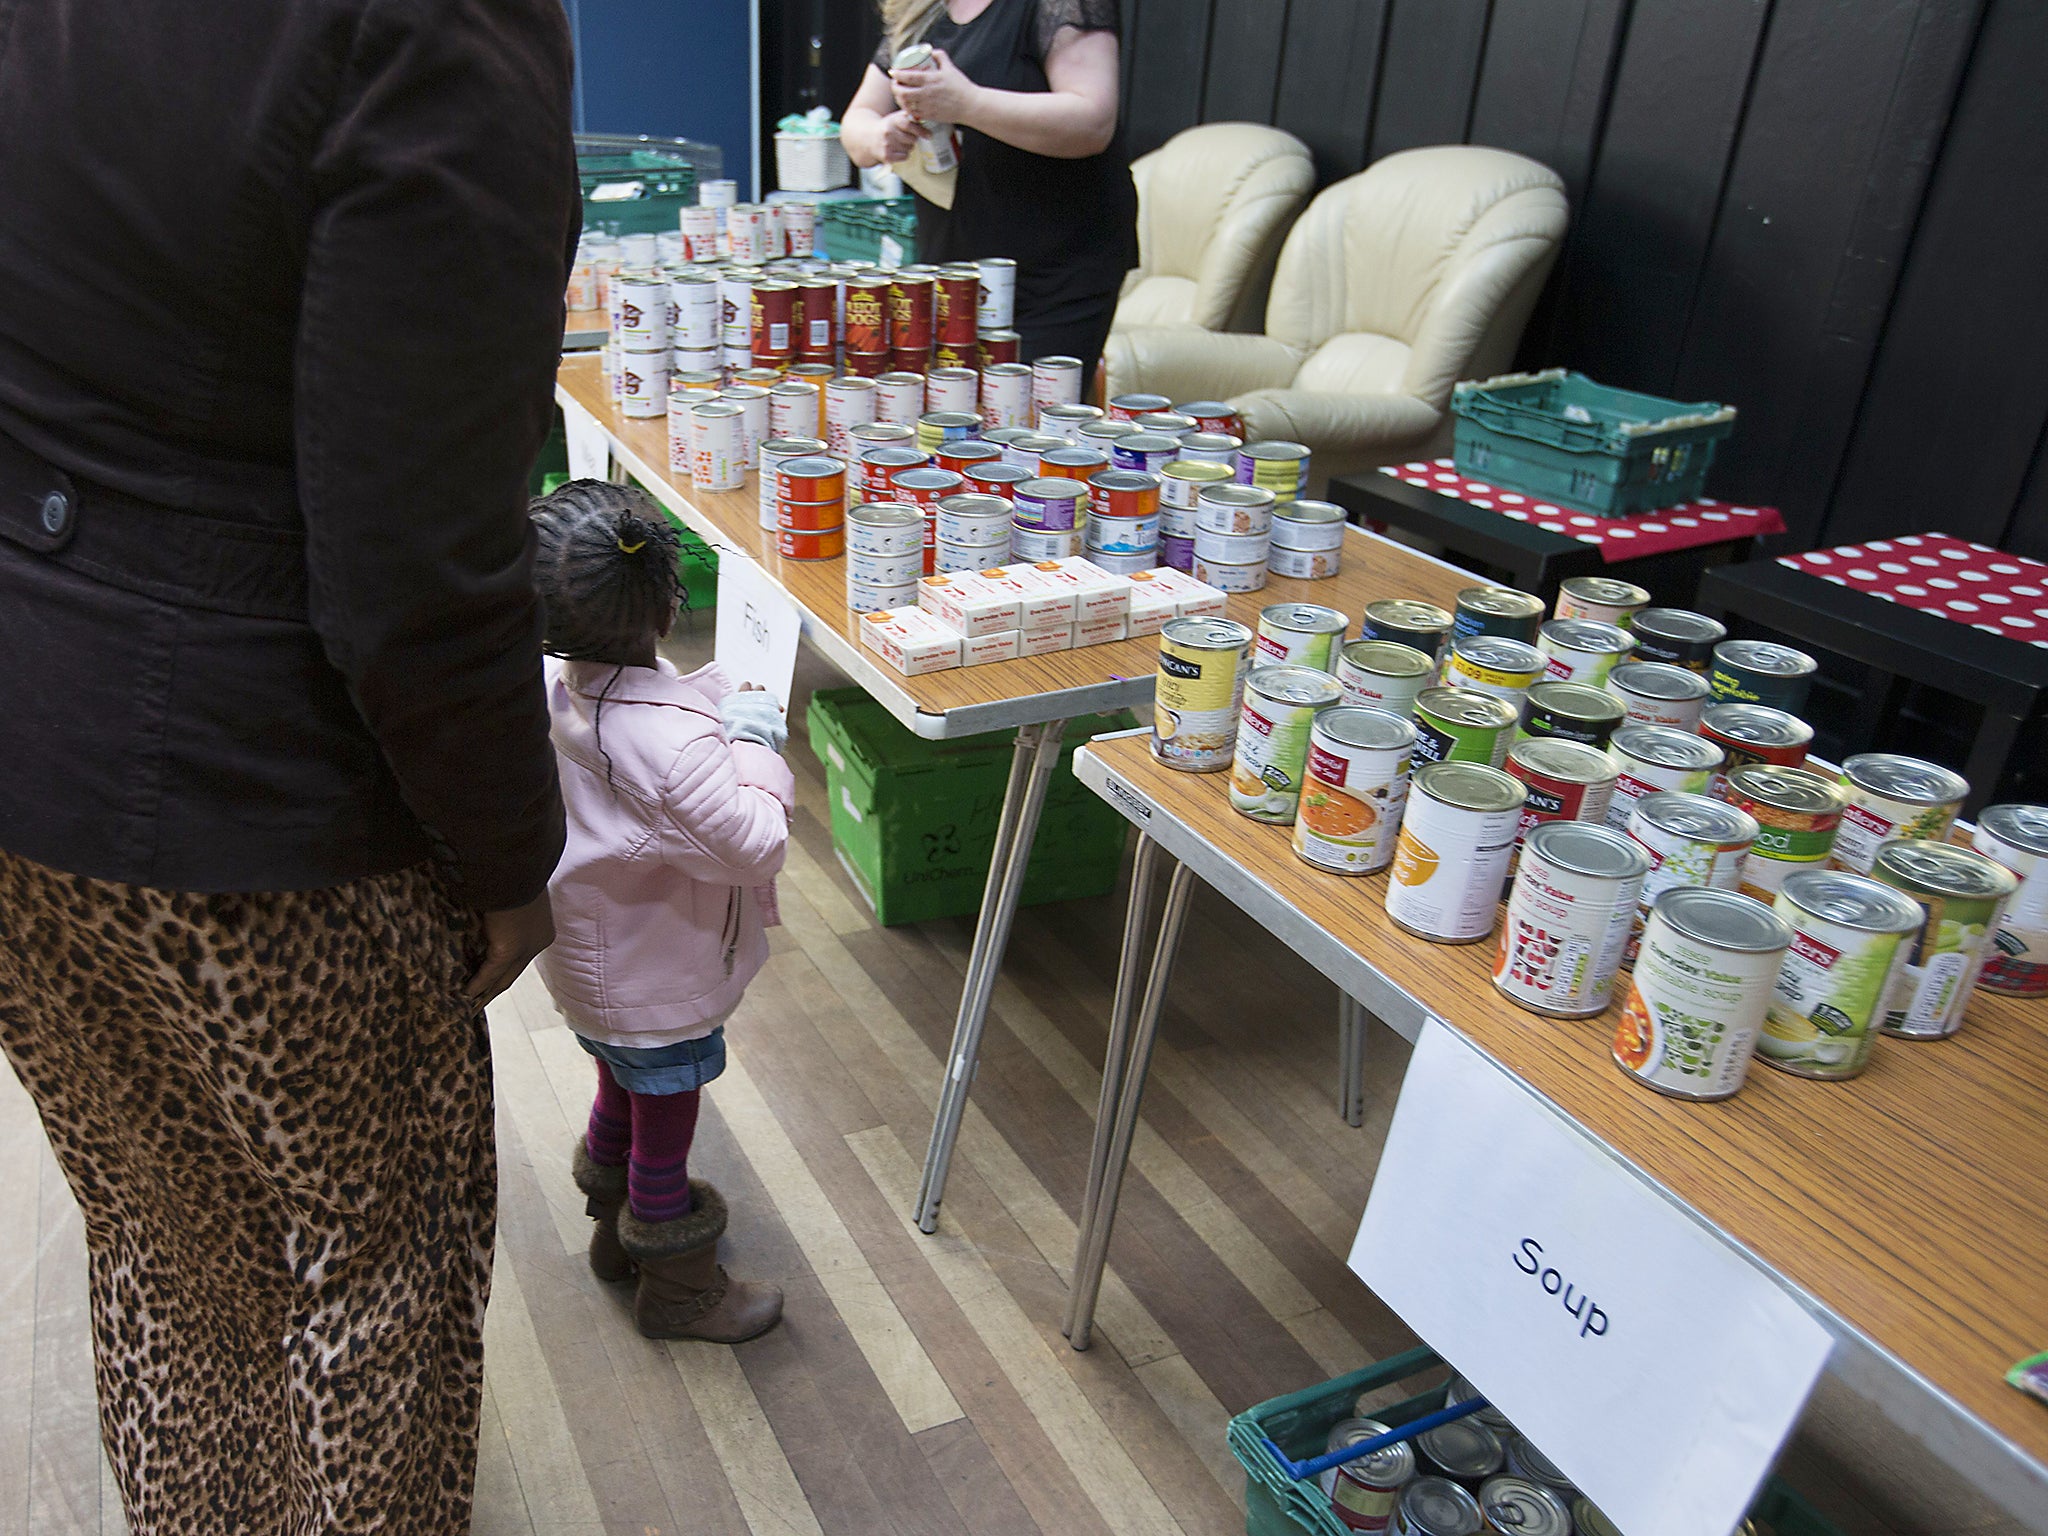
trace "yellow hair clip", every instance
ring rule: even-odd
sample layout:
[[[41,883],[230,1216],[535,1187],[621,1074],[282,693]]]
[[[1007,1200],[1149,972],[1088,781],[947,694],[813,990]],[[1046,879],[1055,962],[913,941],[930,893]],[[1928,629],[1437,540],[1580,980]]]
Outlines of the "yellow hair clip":
[[[615,541],[619,550],[624,553],[631,555],[637,553],[645,547],[645,540],[629,545],[621,539]]]

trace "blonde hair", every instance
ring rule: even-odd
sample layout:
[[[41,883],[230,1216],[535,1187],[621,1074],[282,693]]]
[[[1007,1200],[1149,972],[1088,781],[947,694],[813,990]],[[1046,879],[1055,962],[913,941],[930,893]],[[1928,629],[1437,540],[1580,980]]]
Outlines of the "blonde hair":
[[[883,29],[892,54],[921,39],[944,11],[945,0],[880,0]]]

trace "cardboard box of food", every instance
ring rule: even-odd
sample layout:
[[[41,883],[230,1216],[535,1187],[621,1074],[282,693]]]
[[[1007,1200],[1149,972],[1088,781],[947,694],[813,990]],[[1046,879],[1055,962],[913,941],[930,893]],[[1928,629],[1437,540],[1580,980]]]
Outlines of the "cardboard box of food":
[[[889,665],[908,677],[961,666],[963,638],[933,615],[918,608],[905,607],[866,615],[860,621],[861,644],[877,653]]]

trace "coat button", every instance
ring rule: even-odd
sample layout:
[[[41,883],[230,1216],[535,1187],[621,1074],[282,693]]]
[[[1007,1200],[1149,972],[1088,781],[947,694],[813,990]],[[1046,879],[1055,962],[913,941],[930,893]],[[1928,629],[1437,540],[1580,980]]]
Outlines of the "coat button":
[[[41,506],[40,522],[46,533],[55,536],[62,533],[70,522],[71,506],[68,498],[63,492],[52,492],[46,495]]]

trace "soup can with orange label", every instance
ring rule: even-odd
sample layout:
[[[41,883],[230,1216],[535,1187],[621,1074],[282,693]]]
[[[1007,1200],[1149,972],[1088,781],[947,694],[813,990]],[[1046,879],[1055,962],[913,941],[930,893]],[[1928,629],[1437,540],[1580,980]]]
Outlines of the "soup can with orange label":
[[[1472,762],[1443,761],[1416,769],[1397,841],[1386,901],[1387,917],[1405,931],[1434,943],[1474,943],[1492,933],[1526,794],[1522,783],[1499,769]]]
[[[1307,863],[1336,873],[1364,875],[1382,869],[1391,861],[1407,795],[1415,732],[1412,720],[1377,708],[1343,705],[1318,712],[1311,727],[1309,752],[1292,839],[1294,852]]]

